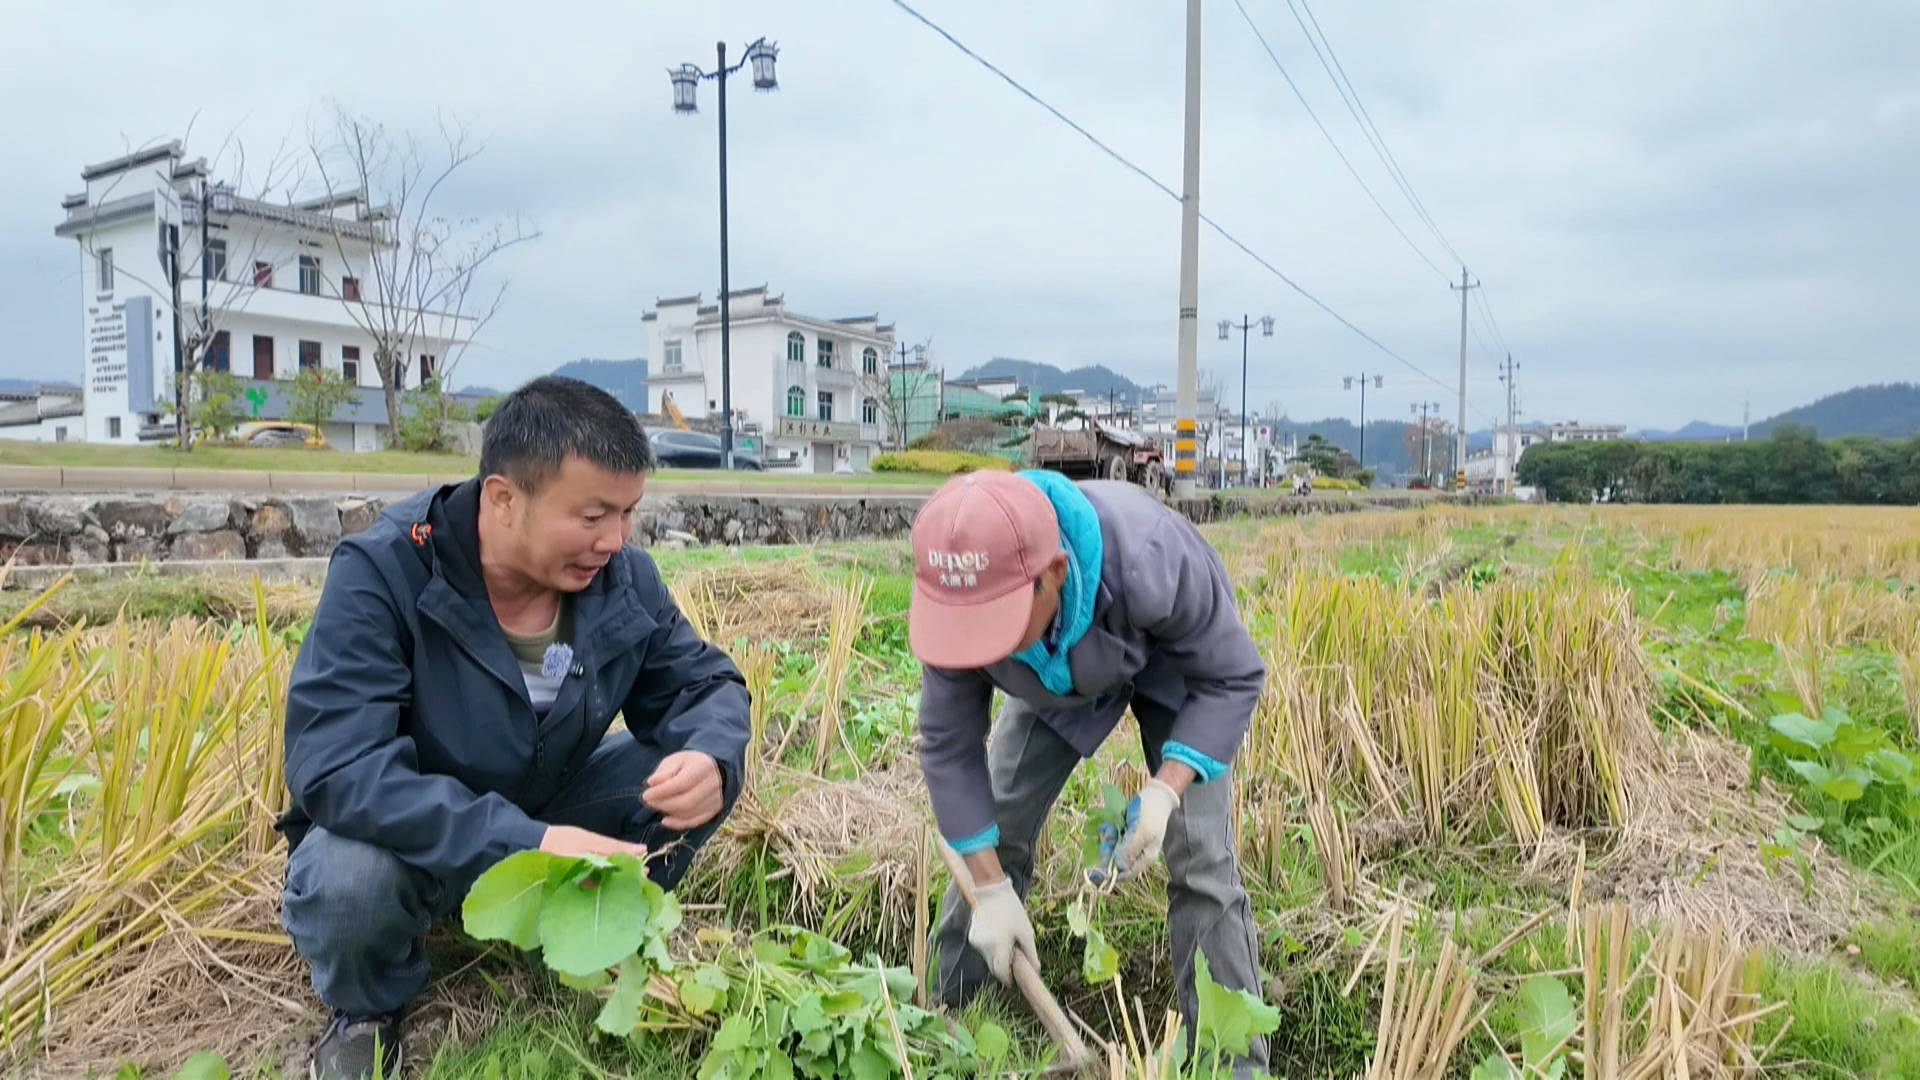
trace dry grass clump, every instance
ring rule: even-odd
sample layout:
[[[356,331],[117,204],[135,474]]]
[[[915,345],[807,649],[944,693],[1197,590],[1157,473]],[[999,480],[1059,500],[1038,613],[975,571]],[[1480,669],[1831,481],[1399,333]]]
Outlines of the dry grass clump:
[[[1633,527],[1650,536],[1672,538],[1674,557],[1683,570],[1732,569],[1751,585],[1775,569],[1790,568],[1812,577],[1901,579],[1920,582],[1920,509],[1852,506],[1820,507],[1716,506],[1611,507],[1595,515],[1598,520]]]
[[[902,905],[925,890],[923,839],[926,793],[917,768],[874,770],[853,779],[835,781],[762,763],[760,789],[744,796],[696,863],[681,893],[692,900],[709,900],[765,893],[767,921],[801,923],[840,939],[853,937],[877,943],[888,956],[909,952],[914,922]],[[768,888],[743,890],[726,886],[743,875],[763,875]],[[754,907],[734,914],[759,922],[763,912]]]
[[[1564,568],[1542,582],[1501,582],[1479,590],[1455,589],[1434,602],[1375,579],[1297,573],[1275,585],[1269,687],[1247,741],[1246,772],[1255,777],[1278,771],[1311,800],[1331,782],[1376,813],[1416,817],[1434,840],[1458,829],[1496,826],[1530,849],[1553,827],[1622,829],[1632,822],[1637,801],[1658,784],[1650,706],[1650,679],[1628,597]]]
[[[742,637],[752,640],[808,640],[821,634],[831,619],[828,587],[811,565],[791,560],[772,562],[735,561],[676,576],[670,588],[683,614],[703,638],[725,646]]]

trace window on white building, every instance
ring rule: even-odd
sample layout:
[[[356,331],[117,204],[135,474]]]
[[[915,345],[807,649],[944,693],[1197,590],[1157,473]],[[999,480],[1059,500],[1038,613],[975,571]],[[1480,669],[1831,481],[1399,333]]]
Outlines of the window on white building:
[[[873,425],[878,423],[878,403],[876,399],[869,397],[862,402],[862,422],[867,425]]]
[[[225,281],[227,269],[227,247],[224,239],[210,239],[206,245],[204,274],[208,279]]]
[[[817,393],[817,416],[820,421],[833,421],[833,414],[834,396],[832,392],[823,390]]]
[[[342,346],[342,374],[345,381],[352,385],[358,385],[360,365],[360,351],[358,346]]]
[[[805,400],[803,388],[797,385],[789,387],[787,393],[787,406],[786,411],[788,416],[797,418],[805,416]]]
[[[298,288],[301,293],[311,295],[319,295],[321,279],[320,260],[316,256],[300,255],[299,260],[299,273]]]
[[[822,368],[829,368],[833,366],[834,353],[832,340],[822,338],[818,340],[817,353],[817,365]]]
[[[121,417],[107,417],[107,434],[109,439],[120,439],[122,431]]]
[[[868,347],[863,350],[862,361],[864,374],[868,376],[875,376],[878,371],[877,351],[873,347]]]
[[[113,252],[110,247],[99,251],[96,256],[97,264],[97,291],[111,291],[114,287],[114,273]]]
[[[803,335],[797,331],[791,331],[787,336],[787,360],[792,363],[804,363],[805,355],[805,344]]]
[[[419,369],[420,385],[424,387],[436,374],[436,356],[432,354],[421,354],[419,358]]]
[[[678,340],[663,341],[662,350],[662,374],[680,374],[683,368],[682,342]]]

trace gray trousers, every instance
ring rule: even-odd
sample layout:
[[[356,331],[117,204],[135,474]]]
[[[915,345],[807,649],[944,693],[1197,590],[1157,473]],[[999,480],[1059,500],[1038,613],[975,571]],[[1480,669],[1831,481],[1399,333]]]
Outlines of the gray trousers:
[[[282,922],[297,951],[309,963],[315,992],[327,1005],[357,1017],[395,1013],[427,986],[431,970],[422,939],[434,923],[457,912],[472,881],[445,880],[404,862],[392,851],[316,827],[310,829],[290,855],[282,901]],[[664,828],[660,816],[639,798],[661,755],[658,749],[621,730],[605,737],[569,788],[535,816],[546,823],[575,826],[661,850],[677,839],[684,842],[647,865],[650,879],[670,890],[691,865],[695,853],[731,811],[730,803],[711,821],[685,834]]]
[[[1260,994],[1256,939],[1249,902],[1236,865],[1230,774],[1211,783],[1190,785],[1169,823],[1163,850],[1168,871],[1168,919],[1179,1010],[1190,1045],[1197,1017],[1197,994],[1194,986],[1195,950],[1204,950],[1213,980],[1225,987]],[[1000,837],[997,856],[1023,900],[1031,885],[1035,844],[1055,802],[1081,758],[1078,752],[1046,725],[1028,705],[1012,699],[1002,711],[989,742],[989,767]],[[946,1005],[958,1007],[993,976],[967,940],[970,912],[956,888],[950,886],[942,901],[940,920],[932,939],[938,961],[933,992]],[[1172,727],[1174,711],[1136,696],[1130,704],[1140,729],[1148,768],[1156,773],[1161,763],[1159,750]],[[1266,1039],[1254,1038],[1250,1060],[1238,1064],[1237,1075],[1249,1064],[1264,1071],[1269,1060]]]

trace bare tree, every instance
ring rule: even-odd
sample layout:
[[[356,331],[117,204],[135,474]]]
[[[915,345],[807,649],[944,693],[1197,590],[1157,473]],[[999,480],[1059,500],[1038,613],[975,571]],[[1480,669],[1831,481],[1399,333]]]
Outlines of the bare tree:
[[[1225,383],[1217,370],[1209,368],[1196,371],[1196,420],[1200,471],[1204,473],[1210,471],[1205,465],[1206,452],[1214,433],[1219,428],[1223,414],[1222,397]],[[1218,475],[1224,480],[1225,439],[1221,438],[1219,450],[1220,459]]]
[[[335,106],[330,136],[313,138],[309,151],[326,190],[334,247],[343,268],[360,264],[362,247],[369,280],[363,286],[332,289],[356,325],[372,340],[373,364],[383,386],[390,441],[400,429],[399,395],[418,346],[445,341],[451,350],[426,381],[441,393],[465,348],[500,309],[507,285],[484,289],[477,280],[482,269],[499,253],[539,236],[518,221],[486,223],[470,217],[449,216],[436,199],[454,174],[483,151],[461,127],[442,121],[437,146],[430,150],[410,135],[390,136],[383,126]],[[352,217],[339,213],[351,206]]]
[[[169,193],[179,213],[163,212],[159,254],[159,280],[148,279],[131,265],[115,264],[113,271],[150,289],[173,325],[179,357],[172,393],[177,446],[190,451],[193,441],[191,393],[198,373],[206,368],[232,314],[242,312],[259,287],[288,256],[273,257],[259,228],[243,228],[240,223],[268,208],[290,205],[298,174],[284,146],[251,175],[245,145],[230,131],[211,157],[186,161],[196,124],[190,120],[184,137],[173,144],[178,150],[155,160],[149,174],[158,191]],[[90,213],[127,194],[128,180],[142,175],[131,170],[116,175],[85,208]],[[101,254],[93,231],[79,235],[81,249],[90,259]],[[151,140],[138,146],[124,144],[125,155],[130,158],[162,145]],[[230,179],[214,179],[223,171]]]
[[[904,450],[908,441],[906,433],[908,424],[914,415],[913,404],[933,398],[937,401],[940,390],[940,380],[930,362],[932,338],[908,349],[914,359],[910,363],[901,360],[897,351],[884,356],[877,371],[870,374],[863,371],[859,385],[861,397],[876,402],[878,419],[887,431],[887,440],[893,450]],[[936,414],[933,421],[936,427],[939,420]]]

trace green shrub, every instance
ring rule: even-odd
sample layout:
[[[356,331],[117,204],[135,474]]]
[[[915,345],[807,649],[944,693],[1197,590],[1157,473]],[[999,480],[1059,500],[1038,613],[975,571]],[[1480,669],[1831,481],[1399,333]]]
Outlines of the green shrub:
[[[872,469],[882,472],[916,472],[951,475],[982,470],[1010,470],[1013,464],[1005,458],[957,451],[910,450],[882,454],[872,460]]]

